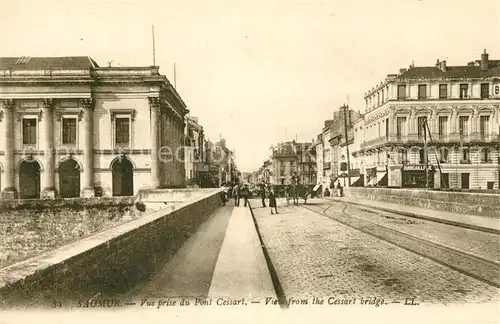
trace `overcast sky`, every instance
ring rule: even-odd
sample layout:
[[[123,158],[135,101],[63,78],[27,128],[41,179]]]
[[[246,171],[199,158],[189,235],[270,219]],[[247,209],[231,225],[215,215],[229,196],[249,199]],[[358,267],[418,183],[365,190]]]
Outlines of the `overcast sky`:
[[[311,140],[319,133],[324,121],[349,98],[350,108],[364,111],[364,93],[391,73],[414,62],[416,66],[433,65],[437,59],[447,59],[449,65],[460,65],[479,58],[485,47],[493,59],[500,59],[500,0],[430,0],[288,1],[257,0],[247,1],[193,0],[45,1],[0,0],[0,56],[66,56],[89,55],[104,67],[111,59],[114,65],[145,66],[152,64],[152,39],[151,24],[155,25],[156,43],[156,63],[173,84],[173,64],[176,63],[178,90],[191,112],[191,116],[198,116],[209,138],[217,141],[221,133],[230,147],[235,149],[237,165],[241,171],[254,171],[268,157],[270,144],[297,137],[299,141]]]

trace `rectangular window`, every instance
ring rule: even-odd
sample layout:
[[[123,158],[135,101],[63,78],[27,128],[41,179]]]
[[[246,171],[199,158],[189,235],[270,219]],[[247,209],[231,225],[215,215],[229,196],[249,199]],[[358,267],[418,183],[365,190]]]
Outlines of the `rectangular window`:
[[[420,149],[419,152],[419,163],[421,164],[425,163],[425,151],[424,149]]]
[[[446,84],[439,84],[439,99],[447,99],[448,97],[448,85]]]
[[[438,133],[439,137],[445,137],[447,134],[447,123],[448,117],[446,116],[439,116],[439,121],[438,119],[439,127],[439,131],[438,129],[439,135]]]
[[[418,85],[418,99],[426,99],[427,97],[427,85],[423,84],[419,84],[421,85]]]
[[[462,163],[470,163],[470,150],[467,148],[463,148],[462,151]]]
[[[377,96],[377,106],[380,106],[380,94],[378,91]]]
[[[447,148],[440,148],[440,163],[448,163],[449,161],[449,152]]]
[[[37,128],[37,121],[35,118],[29,119],[23,119],[23,125],[22,123],[23,131],[23,144],[30,145],[35,145],[36,143],[37,131],[36,126]]]
[[[402,149],[400,152],[400,160],[402,164],[407,164],[408,162],[408,151],[406,149]]]
[[[400,138],[405,135],[405,131],[406,117],[397,117],[397,128],[396,130],[398,139],[402,139]]]
[[[441,179],[440,188],[449,188],[449,174],[447,173],[442,173],[441,175]]]
[[[461,173],[461,188],[464,189],[469,189],[469,182],[470,174],[468,173]]]
[[[63,134],[62,139],[63,144],[76,144],[76,118],[63,118],[62,123]]]
[[[398,99],[401,100],[405,100],[406,98],[406,85],[398,85]]]
[[[130,122],[129,118],[115,118],[115,126],[116,140],[116,144],[123,145],[128,145],[130,142]]]
[[[482,83],[481,86],[481,98],[484,99],[489,98],[489,83]]]
[[[384,102],[384,98],[385,100],[384,95],[384,90],[382,90],[381,93],[381,100],[383,104]]]
[[[426,129],[425,131],[425,123],[426,117],[418,117],[417,121],[418,123],[418,138],[423,140]]]
[[[489,148],[482,148],[481,151],[481,162],[483,163],[487,163],[491,161],[491,153]]]
[[[480,116],[480,134],[483,138],[487,135],[489,131],[488,127],[489,123],[489,116]]]
[[[468,84],[461,84],[459,85],[460,89],[460,99],[464,99],[468,98]]]
[[[468,135],[468,125],[469,117],[467,116],[459,116],[459,133],[461,137]]]
[[[390,129],[389,127],[390,123],[389,125],[389,120],[387,117],[386,122],[386,126],[385,124],[386,128],[385,132],[386,134],[386,138],[390,137],[389,136]]]

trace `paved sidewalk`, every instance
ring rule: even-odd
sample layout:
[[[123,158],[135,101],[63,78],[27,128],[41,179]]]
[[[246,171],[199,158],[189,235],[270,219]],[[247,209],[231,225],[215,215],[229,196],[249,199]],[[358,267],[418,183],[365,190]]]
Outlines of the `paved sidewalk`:
[[[357,197],[334,197],[326,199],[345,202],[351,204],[364,206],[386,211],[419,218],[432,220],[459,226],[464,225],[470,228],[475,228],[495,232],[500,232],[500,219],[491,217],[453,213],[445,211],[435,210],[385,202],[365,199],[361,199]]]
[[[144,298],[155,297],[167,297],[174,298],[187,297],[206,298],[208,294],[210,285],[219,254],[223,243],[226,230],[229,223],[231,213],[234,207],[230,206],[226,206],[217,209],[210,217],[181,247],[164,266],[158,269],[155,274],[121,297],[137,300]]]
[[[276,297],[270,274],[249,208],[241,206],[233,209],[226,233],[217,262],[211,283],[209,293],[209,298],[215,298],[219,297],[259,299],[267,297]]]

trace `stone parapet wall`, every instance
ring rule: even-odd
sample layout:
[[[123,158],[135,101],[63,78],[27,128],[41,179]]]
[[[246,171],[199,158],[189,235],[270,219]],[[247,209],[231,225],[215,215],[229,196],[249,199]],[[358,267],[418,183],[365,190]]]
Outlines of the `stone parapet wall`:
[[[154,189],[140,190],[137,196],[140,200],[145,202],[152,201],[178,202],[182,202],[191,199],[205,195],[208,193],[218,192],[221,189],[217,188],[183,188],[181,189]]]
[[[345,195],[351,197],[358,197],[362,199],[367,199],[431,209],[440,210],[457,213],[494,217],[500,218],[500,194],[492,193],[475,193],[453,192],[447,192],[430,190],[414,189],[380,188],[351,187],[345,188]]]
[[[45,199],[26,199],[4,200],[0,200],[0,212],[10,210],[38,210],[60,208],[71,208],[72,206],[78,209],[89,207],[110,207],[123,205],[124,206],[131,206],[138,200],[136,196],[131,197],[104,197],[82,198],[67,198]]]
[[[34,306],[49,306],[53,300],[65,301],[65,306],[76,306],[76,301],[98,296],[104,297],[125,292],[147,277],[172,256],[191,235],[195,233],[198,229],[219,206],[218,190],[212,190],[190,200],[154,212],[148,213],[137,219],[91,236],[74,243],[43,254],[37,257],[0,269],[0,307],[10,307],[15,305]]]

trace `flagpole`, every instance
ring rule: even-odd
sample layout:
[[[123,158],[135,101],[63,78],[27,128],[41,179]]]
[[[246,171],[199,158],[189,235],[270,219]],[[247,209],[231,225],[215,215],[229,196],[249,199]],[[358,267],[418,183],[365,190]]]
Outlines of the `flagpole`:
[[[153,48],[153,66],[156,66],[155,61],[155,38],[154,29],[154,25],[152,25],[152,38],[153,44],[152,42]]]

